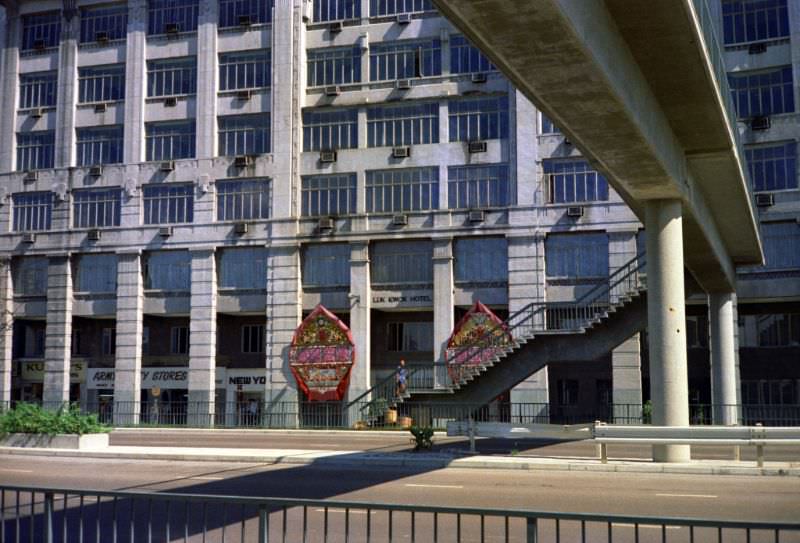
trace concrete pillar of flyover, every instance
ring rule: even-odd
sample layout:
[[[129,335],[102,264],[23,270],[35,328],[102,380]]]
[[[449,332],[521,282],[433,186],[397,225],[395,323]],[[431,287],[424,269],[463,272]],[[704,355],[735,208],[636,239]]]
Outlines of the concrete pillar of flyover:
[[[709,294],[709,325],[711,356],[711,382],[713,423],[720,425],[734,425],[738,423],[737,382],[735,322],[735,294],[727,292],[715,292]]]
[[[648,317],[651,395],[653,407],[652,423],[659,426],[689,426],[687,358],[687,349],[685,325],[684,267],[681,201],[671,200],[651,200],[646,203],[645,225],[647,234],[648,282]],[[686,445],[653,445],[653,460],[657,462],[688,462],[690,458],[690,447]]]

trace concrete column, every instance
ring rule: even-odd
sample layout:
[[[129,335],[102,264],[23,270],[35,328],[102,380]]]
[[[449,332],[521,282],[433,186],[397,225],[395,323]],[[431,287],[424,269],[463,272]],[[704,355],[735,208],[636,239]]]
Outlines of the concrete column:
[[[201,159],[210,159],[217,155],[217,90],[218,86],[217,63],[217,30],[219,14],[218,9],[219,2],[208,1],[200,3],[197,39],[198,46],[197,57],[197,63],[198,81],[203,83],[197,86],[196,105],[196,158]]]
[[[545,302],[545,279],[544,234],[513,237],[508,237],[509,298],[508,302],[509,314],[514,314],[533,302]],[[510,395],[512,404],[512,422],[538,422],[545,423],[549,421],[549,395],[548,370],[546,366],[534,373],[524,381],[513,388]],[[522,326],[516,335],[531,335],[544,324],[543,318],[537,317],[527,326]]]
[[[192,251],[191,256],[190,338],[189,344],[188,424],[192,426],[213,426],[214,421],[216,382],[215,384],[217,320],[216,264],[214,248],[205,248]]]
[[[685,314],[684,271],[681,201],[677,200],[652,200],[646,202],[645,214],[646,218],[648,269],[648,319],[651,395],[653,406],[652,420],[654,425],[667,426],[689,426],[687,358]],[[690,460],[690,447],[686,445],[653,445],[653,460],[659,462],[686,462]]]
[[[736,324],[734,307],[736,294],[726,292],[714,292],[709,294],[709,323],[711,358],[711,375],[712,411],[713,423],[721,425],[738,425],[738,370],[736,362],[737,345],[735,336]]]
[[[442,365],[445,361],[447,343],[455,325],[454,318],[454,283],[452,238],[433,239],[433,265],[434,287],[433,291],[434,325],[433,336],[435,353],[435,362]],[[434,370],[434,387],[449,385],[449,379],[445,369],[441,367]]]
[[[124,162],[128,164],[141,162],[144,158],[144,130],[146,65],[147,0],[130,0],[128,4],[128,23],[126,47],[126,82],[124,112]]]
[[[537,184],[537,176],[536,163],[538,155],[538,146],[533,143],[537,141],[536,120],[536,110],[529,100],[520,92],[514,89],[509,82],[511,108],[513,116],[511,139],[508,146],[509,150],[509,162],[511,166],[510,178],[514,181],[511,192],[512,202],[521,205],[533,205]]]
[[[54,162],[56,168],[65,168],[73,165],[75,153],[75,116],[77,97],[77,62],[80,25],[77,9],[72,8],[63,10],[61,37],[58,62],[58,81]]]
[[[69,255],[50,256],[48,266],[47,307],[45,349],[45,367],[43,401],[44,406],[54,409],[60,408],[63,404],[69,401],[72,327],[72,308],[73,302],[71,265]]]
[[[3,51],[0,93],[1,103],[5,105],[0,111],[0,134],[4,135],[0,140],[0,172],[11,172],[14,167],[16,121],[18,85],[19,47],[21,35],[21,21],[16,2],[9,2],[5,4],[6,12],[6,25],[5,42],[0,44],[4,47]]]
[[[118,253],[117,276],[116,348],[114,387],[114,425],[138,425],[140,415],[143,318],[144,295],[141,256],[140,252]]]
[[[0,411],[10,405],[11,395],[12,352],[13,328],[13,289],[11,269],[11,259],[7,256],[2,256],[0,260]]]
[[[355,344],[355,350],[356,364],[351,374],[350,385],[347,396],[347,402],[351,401],[366,391],[371,387],[371,298],[370,275],[369,246],[368,242],[355,242],[350,244],[350,326]]]
[[[640,335],[636,334],[612,350],[612,384],[613,424],[642,424],[642,388]]]

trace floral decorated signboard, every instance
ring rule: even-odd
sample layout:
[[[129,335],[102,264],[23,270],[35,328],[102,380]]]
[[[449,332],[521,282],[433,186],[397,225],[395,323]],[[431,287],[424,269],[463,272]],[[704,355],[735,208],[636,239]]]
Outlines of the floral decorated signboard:
[[[460,381],[464,368],[480,364],[489,360],[498,352],[503,350],[507,346],[512,344],[513,340],[504,323],[487,307],[478,300],[467,313],[456,325],[448,341],[446,352],[447,368],[451,378],[455,383]]]
[[[311,401],[338,401],[343,399],[349,385],[350,374],[355,361],[354,344],[350,330],[342,321],[320,304],[311,313],[300,325],[295,332],[289,352],[290,368],[299,386]]]

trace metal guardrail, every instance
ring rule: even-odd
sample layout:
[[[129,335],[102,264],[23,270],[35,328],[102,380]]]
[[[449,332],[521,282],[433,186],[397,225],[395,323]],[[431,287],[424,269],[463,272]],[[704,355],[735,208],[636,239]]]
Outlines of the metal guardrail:
[[[691,518],[615,515],[479,508],[404,505],[361,502],[184,494],[141,491],[107,491],[17,486],[0,486],[0,542],[32,541],[37,543],[167,541],[240,542],[299,541],[310,543],[334,541],[385,542],[401,541],[516,542],[632,541],[651,540],[647,536],[660,534],[659,540],[723,543],[727,541],[783,541],[800,536],[800,522],[752,522]]]

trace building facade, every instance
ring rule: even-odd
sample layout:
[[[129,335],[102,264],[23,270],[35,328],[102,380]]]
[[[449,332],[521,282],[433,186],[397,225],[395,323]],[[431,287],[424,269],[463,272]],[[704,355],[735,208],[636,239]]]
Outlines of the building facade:
[[[454,324],[478,300],[502,318],[533,302],[574,300],[644,251],[643,225],[588,160],[426,0],[141,0],[117,2],[6,1],[0,32],[0,95],[5,106],[0,113],[0,298],[5,306],[0,331],[0,400],[77,401],[90,408],[105,403],[137,416],[165,403],[191,405],[199,413],[238,412],[240,405],[303,401],[289,368],[288,349],[301,319],[321,303],[351,328],[356,358],[347,395],[352,400],[392,373],[401,357],[416,366],[441,361]],[[800,402],[800,200],[797,159],[800,52],[800,5],[786,0],[713,0],[759,210],[767,265],[740,271],[738,296],[741,403],[797,406]],[[605,357],[545,368],[503,395],[500,401],[541,406],[562,420],[595,415],[612,404],[639,405],[648,398],[646,341],[637,334]],[[706,299],[693,297],[688,308],[690,402],[711,403]]]

